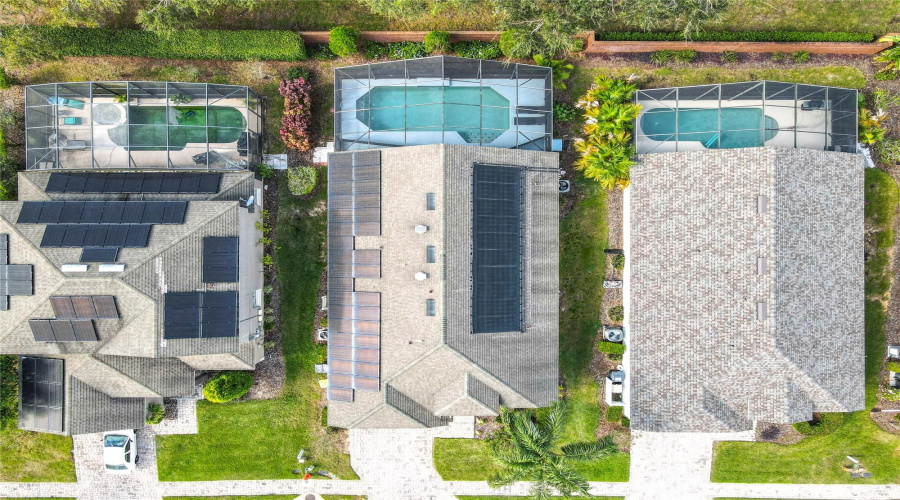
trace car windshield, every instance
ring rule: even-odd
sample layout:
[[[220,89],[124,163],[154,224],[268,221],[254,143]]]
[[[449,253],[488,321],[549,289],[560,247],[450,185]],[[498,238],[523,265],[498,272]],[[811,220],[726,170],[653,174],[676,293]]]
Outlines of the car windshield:
[[[104,447],[123,447],[127,441],[127,437],[120,435],[105,435]]]

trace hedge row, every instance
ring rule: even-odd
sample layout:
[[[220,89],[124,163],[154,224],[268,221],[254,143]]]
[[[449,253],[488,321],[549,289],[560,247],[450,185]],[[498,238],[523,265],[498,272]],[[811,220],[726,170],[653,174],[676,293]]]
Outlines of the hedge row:
[[[711,31],[692,34],[690,41],[721,41],[772,42],[872,42],[876,40],[876,35],[861,33],[833,32],[768,31],[720,32]],[[671,33],[651,32],[595,32],[595,39],[599,41],[686,41],[682,32]]]
[[[306,53],[303,41],[296,33],[289,31],[265,30],[243,30],[237,31],[215,30],[181,30],[166,38],[149,32],[134,30],[116,30],[97,28],[58,27],[38,27],[40,34],[65,56],[129,56],[174,59],[264,60],[294,61],[306,59]]]

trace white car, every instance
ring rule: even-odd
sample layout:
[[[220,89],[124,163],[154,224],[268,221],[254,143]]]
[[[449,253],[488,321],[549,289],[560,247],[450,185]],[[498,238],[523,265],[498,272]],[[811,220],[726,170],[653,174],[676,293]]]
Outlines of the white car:
[[[110,474],[126,474],[130,473],[134,470],[138,460],[136,437],[134,430],[128,429],[129,430],[112,431],[104,433],[103,438],[103,456],[106,472]]]

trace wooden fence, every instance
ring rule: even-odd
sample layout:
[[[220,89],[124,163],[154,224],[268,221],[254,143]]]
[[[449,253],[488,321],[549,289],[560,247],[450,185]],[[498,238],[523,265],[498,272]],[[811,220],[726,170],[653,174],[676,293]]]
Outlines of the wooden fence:
[[[738,42],[654,41],[596,41],[593,32],[587,32],[578,36],[585,40],[584,54],[644,53],[662,50],[693,50],[699,52],[716,52],[731,51],[745,53],[765,53],[807,51],[814,54],[871,55],[879,52],[891,46],[890,42],[859,43],[855,42]],[[429,31],[361,31],[362,40],[385,43],[405,41],[421,42]],[[451,42],[466,41],[498,41],[502,31],[449,31]],[[328,43],[329,31],[304,31],[299,33],[305,42],[319,44]]]

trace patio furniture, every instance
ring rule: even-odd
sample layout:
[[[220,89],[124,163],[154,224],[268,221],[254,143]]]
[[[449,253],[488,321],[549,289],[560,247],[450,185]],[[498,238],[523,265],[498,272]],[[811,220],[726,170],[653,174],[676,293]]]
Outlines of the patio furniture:
[[[547,119],[543,116],[516,116],[514,122],[517,125],[539,125],[543,124]]]
[[[86,149],[87,145],[86,141],[82,140],[69,140],[66,144],[62,146],[62,149],[67,150],[82,150]]]
[[[65,117],[63,120],[63,124],[66,125],[81,125],[83,120],[79,117]]]
[[[85,104],[84,101],[59,97],[50,97],[49,100],[50,104],[55,104],[60,106],[64,106],[76,109],[83,109]]]
[[[801,110],[807,111],[814,110],[825,110],[825,100],[810,100],[802,103],[801,106]]]

